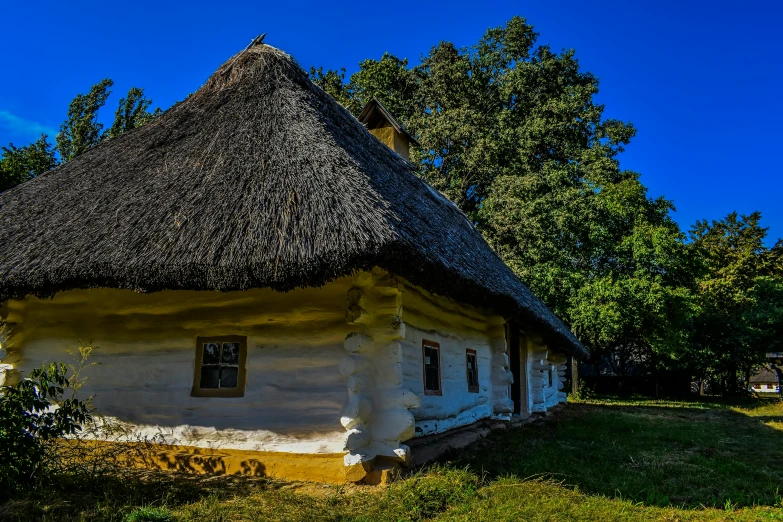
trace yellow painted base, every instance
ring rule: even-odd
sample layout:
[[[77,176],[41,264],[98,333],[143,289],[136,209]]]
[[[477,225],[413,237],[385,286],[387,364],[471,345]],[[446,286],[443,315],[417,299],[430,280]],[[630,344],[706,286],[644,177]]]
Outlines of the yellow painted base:
[[[275,452],[264,452],[229,449],[211,449],[194,447],[156,444],[96,442],[97,445],[122,444],[130,451],[123,451],[121,459],[134,466],[151,469],[202,474],[262,476],[293,480],[342,484],[348,481],[344,464],[344,454],[302,454]]]

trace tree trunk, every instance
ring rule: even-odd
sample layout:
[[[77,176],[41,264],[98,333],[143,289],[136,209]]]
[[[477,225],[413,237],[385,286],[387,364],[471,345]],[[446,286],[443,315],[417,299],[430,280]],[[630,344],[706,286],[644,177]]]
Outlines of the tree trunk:
[[[571,393],[573,396],[577,396],[579,392],[578,371],[578,361],[575,357],[571,356],[570,358],[571,368]]]

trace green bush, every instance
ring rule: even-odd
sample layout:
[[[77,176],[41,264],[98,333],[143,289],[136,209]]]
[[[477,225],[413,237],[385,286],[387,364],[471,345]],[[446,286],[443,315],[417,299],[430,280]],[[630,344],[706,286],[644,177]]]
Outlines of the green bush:
[[[72,397],[63,399],[65,392],[73,387],[67,375],[66,365],[59,363],[53,363],[32,371],[29,377],[12,386],[0,386],[0,501],[20,491],[45,484],[52,467],[54,455],[47,451],[47,441],[75,434],[82,430],[82,425],[92,418],[87,404]]]

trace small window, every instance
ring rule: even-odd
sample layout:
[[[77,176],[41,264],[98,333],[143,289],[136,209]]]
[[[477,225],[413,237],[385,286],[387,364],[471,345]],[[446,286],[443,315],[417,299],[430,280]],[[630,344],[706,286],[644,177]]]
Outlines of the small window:
[[[479,383],[476,351],[472,349],[466,349],[466,365],[468,389],[469,392],[475,393],[479,393]]]
[[[439,344],[435,342],[424,340],[422,344],[424,376],[424,391],[425,395],[442,395],[441,387],[440,366],[440,351]]]
[[[222,336],[220,337],[198,337],[196,345],[196,359],[193,385],[191,395],[201,397],[242,397],[244,393],[245,382],[246,342],[246,336]]]
[[[549,369],[548,374],[549,387],[553,387],[553,371]]]

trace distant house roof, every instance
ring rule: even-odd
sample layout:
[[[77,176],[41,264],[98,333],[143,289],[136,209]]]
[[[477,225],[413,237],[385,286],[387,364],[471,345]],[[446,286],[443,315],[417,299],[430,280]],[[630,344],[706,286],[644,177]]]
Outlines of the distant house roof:
[[[435,293],[539,325],[549,343],[582,357],[587,352],[569,329],[503,263],[455,205],[416,176],[411,165],[372,136],[354,117],[308,79],[308,75],[289,55],[263,44],[248,48],[231,58],[195,93],[147,124],[106,142],[42,176],[0,194],[0,300],[32,294],[46,296],[71,288],[112,287],[148,292],[169,289],[230,291],[266,286],[283,292],[299,287],[318,286],[357,270],[381,267]]]
[[[419,146],[418,142],[397,120],[384,106],[377,98],[373,97],[365,106],[358,118],[358,121],[363,124],[369,129],[373,129],[382,126],[383,121],[387,122],[399,133],[403,135],[413,144]]]
[[[776,372],[772,369],[768,367],[764,367],[755,374],[750,378],[750,383],[778,383],[778,376]]]

